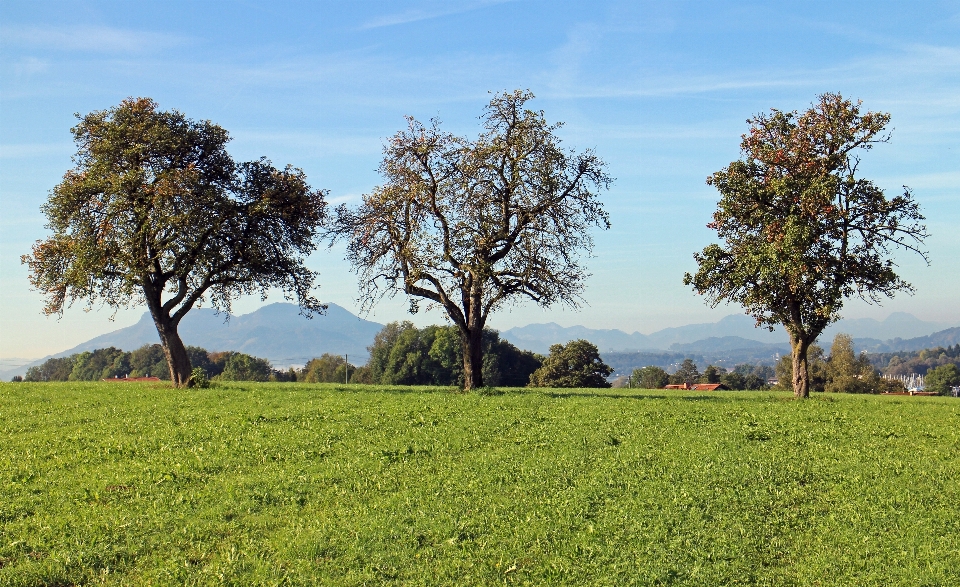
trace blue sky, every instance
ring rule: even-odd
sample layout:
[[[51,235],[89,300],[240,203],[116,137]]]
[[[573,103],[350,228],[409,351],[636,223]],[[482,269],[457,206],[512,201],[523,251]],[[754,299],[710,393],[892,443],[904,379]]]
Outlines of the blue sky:
[[[821,92],[839,92],[892,115],[893,140],[865,155],[861,171],[891,193],[910,185],[928,218],[930,267],[914,256],[897,254],[902,275],[918,288],[915,296],[902,295],[878,307],[849,302],[845,316],[883,318],[892,311],[908,311],[925,320],[960,322],[960,2],[570,2],[544,1],[386,2],[172,1],[148,3],[1,0],[0,9],[0,356],[36,357],[65,349],[94,336],[135,322],[143,308],[120,311],[70,309],[61,320],[41,316],[41,297],[30,290],[19,257],[47,233],[38,207],[71,164],[73,114],[111,107],[127,96],[148,96],[195,119],[210,119],[231,131],[231,151],[238,160],[262,156],[303,168],[314,186],[330,190],[330,202],[355,202],[380,181],[376,172],[384,139],[403,127],[403,115],[440,118],[448,130],[474,136],[489,91],[529,88],[549,120],[566,122],[560,133],[567,147],[594,148],[608,163],[616,184],[604,196],[613,229],[597,234],[585,307],[578,312],[520,305],[492,317],[497,328],[547,321],[645,332],[688,323],[713,321],[740,308],[708,309],[681,281],[684,272],[696,269],[691,254],[712,241],[706,226],[718,196],[703,180],[739,156],[739,141],[747,117],[770,108],[803,109]],[[313,254],[309,265],[321,271],[319,297],[356,311],[357,281],[337,249]],[[401,298],[383,302],[369,318],[382,322],[410,318]],[[259,297],[238,302],[239,314],[260,306]],[[417,315],[419,323],[443,321],[440,314]]]

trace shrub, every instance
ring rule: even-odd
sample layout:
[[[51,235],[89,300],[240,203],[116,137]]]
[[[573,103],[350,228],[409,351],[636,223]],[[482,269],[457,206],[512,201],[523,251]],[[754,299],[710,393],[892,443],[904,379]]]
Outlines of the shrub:
[[[188,386],[205,389],[210,387],[210,382],[203,367],[194,367],[188,382]]]

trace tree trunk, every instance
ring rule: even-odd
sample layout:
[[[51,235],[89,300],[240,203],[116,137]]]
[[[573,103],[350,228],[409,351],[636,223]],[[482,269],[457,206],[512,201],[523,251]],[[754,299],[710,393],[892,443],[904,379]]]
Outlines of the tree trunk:
[[[461,331],[461,336],[463,344],[464,384],[464,390],[467,391],[478,388],[483,387],[482,366],[482,345],[483,329],[482,328],[472,329],[466,332]]]
[[[189,384],[189,380],[192,373],[192,368],[188,354],[177,330],[177,323],[170,318],[161,306],[159,292],[151,286],[149,280],[145,278],[143,288],[148,307],[159,335],[170,373],[171,381],[175,387],[183,387]]]
[[[792,377],[792,383],[796,399],[803,399],[809,397],[809,374],[807,354],[810,345],[810,341],[806,337],[791,335],[792,359],[793,364]]]
[[[158,332],[160,336],[165,356],[170,372],[171,380],[176,387],[183,387],[188,385],[190,377],[192,373],[192,368],[189,357],[175,326],[170,325],[163,329],[158,326]]]

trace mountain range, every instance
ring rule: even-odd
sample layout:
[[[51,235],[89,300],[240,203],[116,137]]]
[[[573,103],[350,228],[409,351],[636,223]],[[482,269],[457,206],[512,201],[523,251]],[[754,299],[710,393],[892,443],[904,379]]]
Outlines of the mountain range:
[[[500,336],[519,347],[541,353],[547,353],[551,344],[563,343],[580,338],[592,341],[603,352],[622,352],[652,350],[707,351],[740,348],[758,348],[755,343],[763,343],[780,347],[788,344],[789,337],[781,326],[771,330],[756,327],[754,319],[744,315],[728,315],[717,322],[696,324],[667,328],[648,334],[636,332],[629,334],[620,330],[593,330],[582,326],[562,327],[555,323],[533,324],[504,331]],[[908,313],[894,312],[882,321],[867,318],[859,319],[843,319],[829,326],[820,337],[821,344],[829,345],[836,333],[843,332],[862,342],[857,349],[879,352],[898,339],[895,346],[946,329],[952,325],[922,321]],[[696,349],[683,347],[694,343],[700,344]],[[907,350],[903,347],[890,350]],[[951,339],[949,334],[942,339]]]
[[[351,364],[363,364],[370,357],[367,348],[384,325],[360,318],[336,304],[328,304],[327,314],[307,319],[300,315],[298,306],[287,303],[273,303],[241,316],[230,316],[205,308],[194,309],[183,319],[179,330],[184,343],[214,351],[234,350],[268,359],[278,369],[302,364],[324,353],[349,354]],[[756,327],[753,319],[744,315],[729,315],[716,322],[668,328],[647,334],[610,329],[592,329],[582,326],[563,327],[553,323],[528,325],[502,331],[501,337],[523,349],[546,354],[551,345],[581,338],[596,344],[603,356],[623,364],[646,360],[648,364],[671,364],[686,358],[727,366],[739,363],[771,363],[790,350],[786,334],[781,327],[772,331]],[[830,326],[820,338],[822,346],[828,347],[835,333],[842,332],[852,335],[856,349],[871,352],[891,352],[960,344],[960,327],[948,328],[943,324],[922,321],[907,313],[894,313],[884,320],[863,319],[843,320]],[[146,312],[136,324],[99,336],[53,356],[59,357],[111,346],[130,351],[145,345],[160,342],[151,318]],[[34,362],[5,369],[0,374],[0,380],[8,380],[51,357],[45,357]]]

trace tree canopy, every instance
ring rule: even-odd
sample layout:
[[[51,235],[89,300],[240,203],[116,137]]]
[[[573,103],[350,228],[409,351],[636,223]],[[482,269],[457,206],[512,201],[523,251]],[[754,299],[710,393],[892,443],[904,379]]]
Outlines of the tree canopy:
[[[953,387],[960,386],[960,369],[954,364],[951,363],[942,365],[928,371],[924,382],[926,390],[934,391],[942,395],[951,395]]]
[[[363,300],[371,305],[388,293],[403,292],[409,297],[411,312],[417,312],[420,301],[443,308],[462,339],[464,382],[466,388],[483,386],[483,332],[489,313],[507,304],[529,299],[545,308],[559,302],[576,308],[587,276],[580,257],[592,250],[591,227],[609,228],[609,218],[597,196],[612,180],[605,171],[605,164],[590,150],[578,153],[561,148],[556,125],[547,124],[543,113],[524,108],[532,93],[519,91],[494,95],[482,116],[485,131],[474,141],[442,132],[437,119],[426,125],[408,117],[408,128],[389,139],[380,170],[387,182],[364,196],[362,206],[353,210],[341,205],[329,234],[333,241],[347,239],[347,257],[360,277]]]
[[[634,369],[629,380],[631,386],[643,389],[657,389],[665,387],[669,382],[669,374],[662,368],[655,366],[647,366],[642,368]]]
[[[323,192],[310,189],[302,171],[289,167],[280,171],[265,159],[236,164],[226,150],[228,131],[208,121],[193,121],[176,111],[163,111],[149,98],[128,99],[112,108],[87,114],[72,130],[77,147],[74,163],[42,208],[52,235],[34,245],[32,253],[21,258],[29,267],[31,284],[46,296],[45,314],[60,314],[76,300],[118,308],[146,304],[159,333],[173,383],[184,386],[191,372],[190,360],[176,327],[192,307],[207,302],[218,310],[229,312],[233,297],[257,292],[264,296],[270,288],[280,288],[289,299],[295,297],[306,314],[324,309],[310,293],[317,274],[306,267],[303,258],[315,249],[316,233],[327,212]]]
[[[448,326],[428,326],[418,330],[410,321],[388,323],[375,338],[374,344],[369,348],[371,355],[368,364],[370,382],[384,384],[425,385],[464,385],[462,340],[456,327]],[[531,352],[521,350],[507,341],[501,339],[496,331],[485,329],[483,336],[483,378],[488,386],[500,386],[523,387],[529,383],[531,374],[542,364],[542,357]]]
[[[749,119],[750,129],[740,142],[744,157],[708,178],[707,183],[717,188],[722,195],[710,226],[725,244],[712,244],[693,256],[700,267],[695,275],[686,274],[683,280],[713,306],[725,301],[740,304],[762,327],[783,324],[790,336],[792,348],[792,385],[797,398],[809,395],[808,349],[827,325],[838,319],[845,299],[855,296],[873,304],[900,291],[913,291],[910,285],[897,275],[890,253],[898,248],[926,255],[919,247],[927,235],[919,207],[908,188],[890,199],[874,182],[858,177],[859,153],[889,139],[883,132],[890,119],[889,114],[868,112],[837,94],[824,94],[804,113],[776,111]]]
[[[606,379],[614,370],[603,362],[595,345],[583,339],[578,339],[565,344],[555,344],[550,347],[550,354],[544,361],[542,366],[530,376],[530,387],[591,388],[604,388],[612,386]]]

